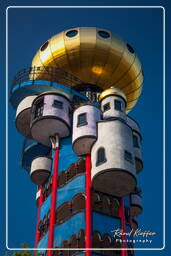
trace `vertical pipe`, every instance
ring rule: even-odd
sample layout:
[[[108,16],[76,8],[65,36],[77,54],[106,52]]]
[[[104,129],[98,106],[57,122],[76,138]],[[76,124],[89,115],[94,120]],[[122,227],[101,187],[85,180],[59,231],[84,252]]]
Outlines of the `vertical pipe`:
[[[56,200],[56,196],[58,181],[58,171],[59,153],[59,149],[57,148],[55,149],[54,150],[55,153],[54,158],[54,170],[52,180],[52,196],[51,203],[50,214],[49,231],[48,244],[48,248],[53,248],[54,232],[55,220]],[[48,250],[48,256],[52,256],[52,251],[50,250]]]
[[[121,198],[120,205],[120,213],[121,223],[121,227],[122,233],[125,233],[126,231],[125,216],[124,206],[124,202],[123,198]],[[121,250],[121,256],[127,256],[127,251],[125,250]],[[123,247],[121,248],[125,248],[123,249],[127,248],[127,245],[125,241],[123,243]],[[122,240],[126,240],[126,235],[123,234],[122,236]]]
[[[38,201],[38,212],[37,216],[36,231],[35,245],[34,247],[36,248],[40,238],[40,233],[38,229],[40,220],[40,214],[41,206],[43,203],[43,190],[42,185],[39,185],[38,191],[40,191],[40,195]],[[36,251],[34,251],[34,255],[36,256]]]
[[[91,234],[92,230],[91,215],[92,210],[91,209],[91,156],[92,155],[88,154],[86,156],[86,212],[85,210],[86,218],[86,233],[85,244],[85,248],[90,248],[92,247]],[[86,250],[86,256],[91,256],[91,250]]]

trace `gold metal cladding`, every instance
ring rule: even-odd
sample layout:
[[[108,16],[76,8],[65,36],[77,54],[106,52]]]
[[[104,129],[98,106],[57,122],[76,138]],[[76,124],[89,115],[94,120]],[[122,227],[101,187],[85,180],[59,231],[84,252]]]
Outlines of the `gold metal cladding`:
[[[84,83],[98,85],[103,91],[112,86],[121,89],[127,98],[127,111],[130,111],[135,105],[140,95],[142,90],[143,76],[140,62],[135,52],[130,50],[130,49],[126,42],[119,37],[111,33],[110,31],[93,27],[84,27],[80,28],[73,28],[60,33],[52,37],[41,47],[33,59],[32,66],[55,67],[59,68],[77,77]],[[42,74],[40,70],[34,77],[34,79],[41,79],[50,80],[50,74]],[[66,80],[64,76],[59,82],[68,86],[67,78]],[[79,83],[78,81],[72,81],[69,86],[73,87]],[[99,31],[105,32],[108,37],[104,38],[99,33]],[[73,32],[74,35],[68,36],[67,33]]]
[[[118,95],[124,98],[127,103],[127,99],[125,95],[120,89],[112,87],[110,87],[110,88],[103,91],[99,96],[99,100],[101,101],[101,100],[109,95]]]

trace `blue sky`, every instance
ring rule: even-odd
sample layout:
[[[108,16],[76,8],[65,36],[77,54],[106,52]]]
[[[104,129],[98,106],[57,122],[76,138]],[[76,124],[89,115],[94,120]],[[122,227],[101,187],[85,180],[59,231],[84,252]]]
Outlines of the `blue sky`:
[[[50,37],[59,32],[69,28],[83,26],[95,26],[110,30],[114,33],[119,35],[130,43],[135,49],[142,63],[145,78],[143,93],[137,105],[130,114],[134,118],[139,122],[142,131],[143,141],[144,171],[138,175],[139,183],[143,192],[143,213],[139,218],[139,226],[143,229],[153,231],[157,233],[156,237],[153,242],[153,247],[162,247],[163,225],[162,221],[163,217],[162,207],[163,201],[162,197],[163,193],[162,181],[163,177],[163,167],[162,158],[163,152],[162,125],[163,113],[162,109],[163,99],[163,43],[162,39],[163,33],[163,9],[145,8],[138,9],[128,8],[99,8],[95,8],[39,9],[35,9],[25,8],[23,9],[9,9],[9,71],[8,75],[9,81],[9,86],[15,74],[21,69],[30,66],[33,57],[39,47]],[[9,105],[9,180],[8,184],[9,202],[9,247],[20,247],[21,242],[26,242],[33,247],[33,240],[35,232],[35,227],[33,223],[36,219],[35,193],[36,187],[31,182],[26,172],[20,169],[20,157],[23,138],[16,131],[14,122],[15,116],[15,111]],[[122,5],[135,5],[137,1],[81,1],[85,5]],[[12,5],[23,5],[23,1],[4,1],[4,5],[2,9],[2,32],[5,33],[5,6]],[[3,80],[1,88],[1,106],[3,121],[5,120],[5,80]],[[54,5],[55,1],[24,1],[24,5]],[[4,152],[5,143],[4,136],[2,136],[1,153],[3,161],[3,175],[2,180],[4,186],[5,162],[5,150]],[[3,228],[2,247],[0,244],[0,251],[5,252],[5,211],[2,211],[3,215]],[[135,253],[137,255],[164,255],[164,251],[143,251]],[[163,5],[163,1],[138,1],[139,5]],[[5,64],[5,42],[2,40],[3,51],[1,54]],[[64,1],[56,4],[71,5],[71,1]],[[1,134],[5,133],[5,122],[3,122],[1,128]],[[166,96],[169,95],[169,89],[166,82]],[[80,1],[76,1],[72,1],[74,5],[80,5]],[[166,34],[167,43],[170,39],[170,35]],[[5,197],[3,189],[2,198],[3,203]],[[167,119],[166,126],[167,129],[169,124]],[[167,140],[167,144],[170,138],[168,134]],[[166,61],[169,53],[167,50]],[[166,15],[169,9],[167,5]],[[4,210],[5,205],[4,203],[2,205]]]

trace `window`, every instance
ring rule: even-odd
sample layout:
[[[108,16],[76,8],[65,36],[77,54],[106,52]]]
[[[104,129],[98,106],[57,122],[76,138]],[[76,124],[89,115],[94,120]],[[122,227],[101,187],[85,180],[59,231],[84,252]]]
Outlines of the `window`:
[[[41,46],[40,50],[43,51],[48,47],[49,42],[47,41]]]
[[[83,126],[87,124],[87,114],[85,113],[78,115],[78,121],[77,126]]]
[[[130,161],[128,162],[132,162],[132,154],[130,152],[126,151],[125,150],[124,156],[125,160]]]
[[[78,31],[76,30],[71,30],[67,32],[66,35],[68,37],[73,37],[77,35],[78,33]]]
[[[54,100],[53,105],[53,107],[61,109],[63,109],[63,102],[56,100]]]
[[[38,118],[42,116],[43,115],[44,101],[42,98],[41,100],[40,100],[36,102],[35,111],[34,118]]]
[[[132,46],[127,43],[127,47],[129,51],[133,54],[134,52],[134,48],[133,50]]]
[[[115,110],[121,111],[122,109],[122,102],[118,100],[115,100],[114,102]]]
[[[104,112],[110,109],[110,103],[106,103],[103,107],[103,110]]]
[[[99,32],[98,30],[98,35],[99,33],[100,37],[105,38],[105,39],[110,37],[110,34],[106,31],[104,31],[100,30]]]
[[[105,161],[106,163],[105,150],[104,148],[99,148],[97,152],[97,157],[96,166],[103,164]]]
[[[139,144],[138,137],[135,135],[133,135],[133,146],[139,148]]]

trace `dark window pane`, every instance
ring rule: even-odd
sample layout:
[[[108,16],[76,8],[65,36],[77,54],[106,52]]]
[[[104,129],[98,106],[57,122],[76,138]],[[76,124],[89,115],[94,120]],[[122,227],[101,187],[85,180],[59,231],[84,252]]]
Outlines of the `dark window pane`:
[[[40,50],[43,51],[48,47],[49,42],[47,41],[41,46]]]
[[[35,110],[34,117],[35,118],[41,117],[43,114],[44,102],[42,98],[41,100],[39,100],[36,104]]]
[[[132,46],[127,43],[127,47],[130,52],[133,53],[134,53],[134,50]]]
[[[133,146],[135,147],[139,147],[138,137],[135,135],[133,135]]]
[[[122,109],[122,105],[121,101],[117,100],[115,100],[114,103],[115,106],[115,110],[117,110],[121,111]]]
[[[103,110],[104,112],[110,109],[110,103],[106,103],[103,107]]]
[[[76,30],[71,30],[69,31],[65,34],[69,37],[73,37],[77,35],[78,33],[78,31]]]
[[[87,117],[86,113],[82,113],[84,114],[80,114],[78,117],[78,121],[77,125],[80,126],[86,125],[87,123]]]
[[[56,100],[54,100],[53,105],[53,107],[60,108],[58,109],[63,109],[63,102]]]
[[[105,39],[110,37],[110,35],[107,31],[103,31],[102,30],[98,31],[98,33],[102,38],[106,38]]]
[[[130,152],[126,151],[125,152],[124,154],[125,160],[132,162],[132,154]]]
[[[98,148],[97,154],[97,158],[96,165],[99,165],[105,162],[106,162],[105,151],[105,149],[104,148],[100,148],[99,150]]]

